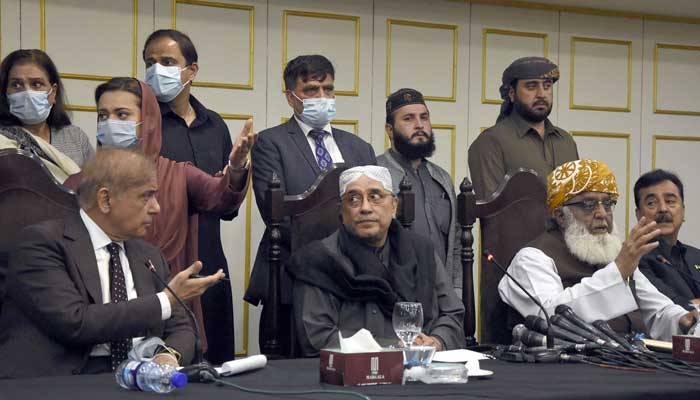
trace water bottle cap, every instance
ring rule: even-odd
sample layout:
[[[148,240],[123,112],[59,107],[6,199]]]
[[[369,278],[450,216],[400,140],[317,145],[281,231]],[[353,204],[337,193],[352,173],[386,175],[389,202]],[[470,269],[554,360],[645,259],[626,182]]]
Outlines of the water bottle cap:
[[[172,375],[171,379],[171,383],[173,387],[179,388],[183,387],[188,383],[188,379],[186,374],[180,372],[176,372]]]

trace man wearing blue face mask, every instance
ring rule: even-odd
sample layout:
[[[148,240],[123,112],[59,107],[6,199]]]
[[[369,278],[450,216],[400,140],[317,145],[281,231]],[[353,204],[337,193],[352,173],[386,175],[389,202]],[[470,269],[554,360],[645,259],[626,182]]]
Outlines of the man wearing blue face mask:
[[[190,92],[199,68],[197,51],[190,38],[184,33],[169,28],[153,32],[145,42],[143,56],[146,66],[146,82],[158,99],[162,117],[162,144],[160,154],[164,157],[180,162],[190,162],[210,175],[214,175],[226,166],[233,146],[227,126],[217,113],[204,107]],[[231,286],[223,283],[208,291],[201,299],[208,344],[207,359],[215,365],[235,358],[234,324]],[[220,238],[220,219],[232,220],[237,214],[221,216],[204,213],[199,215],[198,253],[204,265],[203,274],[210,274],[219,268],[223,268],[228,277],[228,269]],[[110,136],[114,140],[125,141],[120,147],[129,147],[137,144],[133,136],[121,129],[129,127],[111,126],[119,131]],[[234,168],[246,168],[247,166],[232,166]]]
[[[265,192],[274,173],[280,180],[282,190],[289,195],[301,194],[308,189],[322,172],[332,167],[333,163],[343,163],[348,167],[363,165],[376,165],[375,153],[370,144],[353,134],[333,127],[331,122],[336,112],[334,85],[335,71],[330,61],[322,55],[301,55],[288,62],[284,71],[285,97],[294,114],[286,122],[260,132],[256,143],[251,152],[253,168],[253,185],[256,201],[263,219],[268,220],[264,212]],[[249,285],[244,298],[248,302],[256,306],[267,299],[269,275],[268,251],[269,247],[268,233],[266,230],[259,246]],[[291,281],[285,272],[281,278],[283,306],[291,304]],[[283,237],[289,237],[289,222],[282,222]],[[289,248],[283,244],[281,258],[283,263],[289,255]]]

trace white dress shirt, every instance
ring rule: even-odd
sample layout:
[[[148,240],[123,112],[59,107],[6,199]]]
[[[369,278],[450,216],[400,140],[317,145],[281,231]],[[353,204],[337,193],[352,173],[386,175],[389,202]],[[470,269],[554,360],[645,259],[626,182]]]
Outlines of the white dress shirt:
[[[111,302],[109,269],[110,254],[106,246],[113,242],[108,236],[88,215],[85,211],[81,209],[80,216],[87,230],[92,243],[96,258],[99,277],[100,281],[103,304]],[[126,255],[123,242],[115,242],[120,247],[119,256],[124,275],[128,301],[138,297],[136,290],[128,259]],[[166,294],[162,292],[157,294],[161,307],[161,316],[162,320],[166,320],[170,318],[171,314],[171,306]],[[92,356],[109,356],[111,353],[109,343],[103,343],[94,346],[90,354]],[[133,338],[134,345],[143,339],[143,336],[138,338]]]
[[[322,130],[329,134],[325,135],[323,140],[324,144],[330,155],[333,163],[344,163],[343,157],[335,141],[330,122]],[[309,135],[310,132],[313,128],[303,122],[295,115],[294,117],[299,126],[306,137],[315,158],[316,150],[316,146],[315,139]]]
[[[571,307],[575,313],[588,322],[602,319],[607,321],[635,310],[639,308],[643,321],[648,328],[650,336],[657,339],[669,341],[673,335],[682,334],[678,325],[679,319],[688,312],[674,303],[667,297],[658,291],[638,269],[633,273],[639,303],[636,302],[631,290],[623,279],[615,262],[611,263],[595,272],[592,276],[582,279],[578,284],[564,288],[553,259],[540,250],[532,247],[525,247],[516,254],[507,270],[547,309],[551,316],[558,304],[565,304]],[[505,274],[497,286],[502,300],[514,308],[523,316],[532,315],[543,316],[538,306],[511,280]]]

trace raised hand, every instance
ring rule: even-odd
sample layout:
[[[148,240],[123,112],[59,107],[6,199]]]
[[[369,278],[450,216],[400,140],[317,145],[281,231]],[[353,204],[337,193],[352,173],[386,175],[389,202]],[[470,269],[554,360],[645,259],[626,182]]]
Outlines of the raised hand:
[[[236,140],[229,156],[231,167],[239,169],[245,166],[249,153],[258,137],[253,128],[253,119],[248,119]]]
[[[658,229],[655,221],[642,217],[636,225],[631,230],[629,236],[624,242],[622,247],[615,261],[624,280],[632,276],[637,267],[642,256],[659,246],[658,241],[651,241],[660,234],[660,229]]]

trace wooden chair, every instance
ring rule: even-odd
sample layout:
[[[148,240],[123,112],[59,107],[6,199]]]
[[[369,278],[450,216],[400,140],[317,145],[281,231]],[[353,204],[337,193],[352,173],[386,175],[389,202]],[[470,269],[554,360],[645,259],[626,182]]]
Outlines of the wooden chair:
[[[8,254],[14,245],[19,231],[26,226],[46,220],[60,218],[79,209],[74,193],[57,182],[37,156],[27,151],[14,149],[2,149],[0,153],[0,169],[2,176],[0,180],[0,308],[5,291],[4,285]]]
[[[521,169],[507,175],[498,189],[488,200],[477,200],[471,183],[466,177],[461,184],[458,199],[458,222],[462,228],[461,241],[462,247],[461,260],[463,268],[463,301],[465,308],[465,319],[464,323],[467,345],[475,345],[475,305],[473,275],[474,252],[473,248],[474,238],[472,231],[474,223],[479,219],[481,232],[481,243],[480,250],[488,249],[506,269],[516,253],[545,230],[545,222],[549,214],[546,204],[546,188],[535,171]],[[485,343],[511,343],[510,327],[513,323],[510,316],[517,313],[509,313],[510,307],[501,301],[497,287],[503,273],[482,256],[480,274],[480,342]]]
[[[339,178],[341,173],[347,168],[342,164],[336,164],[333,169],[328,170],[321,174],[307,191],[298,195],[285,195],[280,187],[280,180],[274,174],[266,192],[266,202],[265,207],[269,216],[268,226],[270,237],[269,261],[270,267],[269,294],[262,317],[260,334],[261,352],[271,358],[291,358],[298,357],[299,351],[291,306],[282,303],[280,294],[281,282],[285,275],[283,265],[286,260],[281,259],[283,241],[291,243],[291,252],[315,240],[324,239],[340,227],[340,213]],[[400,184],[398,220],[405,226],[412,224],[414,199],[410,183],[405,179]],[[291,240],[284,240],[281,227],[282,221],[289,217]]]

